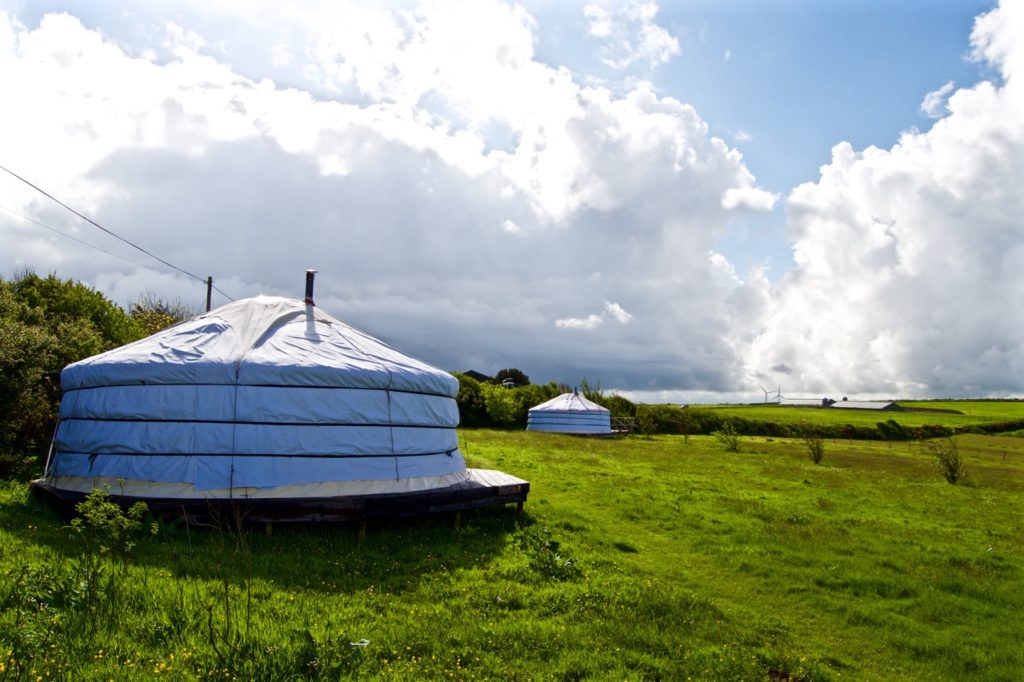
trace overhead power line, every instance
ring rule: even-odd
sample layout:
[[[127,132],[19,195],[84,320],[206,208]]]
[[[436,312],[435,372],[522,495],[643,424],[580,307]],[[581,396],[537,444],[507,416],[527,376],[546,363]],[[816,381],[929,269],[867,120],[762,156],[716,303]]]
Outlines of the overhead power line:
[[[37,191],[86,222],[166,266],[207,285],[207,279],[194,274],[177,266],[158,256],[148,250],[121,236],[76,210],[48,192],[11,170],[0,164],[0,169]],[[217,287],[211,287],[230,301],[235,300]]]
[[[70,240],[101,252],[110,256],[127,262],[140,267],[147,268],[150,267],[139,262],[112,252],[68,234],[11,208],[0,205],[0,209],[18,217]]]

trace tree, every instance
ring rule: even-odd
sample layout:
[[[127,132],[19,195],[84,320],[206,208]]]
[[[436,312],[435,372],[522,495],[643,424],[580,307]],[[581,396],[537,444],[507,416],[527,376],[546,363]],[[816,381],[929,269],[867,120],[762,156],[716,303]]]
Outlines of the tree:
[[[516,385],[525,386],[530,384],[530,380],[528,376],[520,370],[516,368],[506,368],[498,371],[495,376],[496,383],[501,384],[507,379],[511,379]]]
[[[38,465],[45,453],[54,431],[60,397],[59,373],[68,364],[138,339],[143,335],[135,321],[100,293],[78,282],[62,280],[51,274],[44,278],[30,272],[25,272],[10,280],[0,277],[0,476],[21,475],[30,466]]]
[[[456,399],[459,411],[461,425],[467,427],[483,427],[491,425],[481,387],[481,383],[463,373],[453,373],[460,385],[459,391]]]
[[[146,336],[150,335],[195,316],[199,313],[197,309],[178,300],[171,302],[166,302],[151,293],[147,292],[130,305],[130,315]]]
[[[53,364],[57,353],[56,340],[42,328],[23,322],[29,309],[15,297],[8,283],[0,279],[0,477],[7,477],[26,469],[33,460],[32,454],[42,452],[50,436],[54,417],[52,379],[46,372]]]

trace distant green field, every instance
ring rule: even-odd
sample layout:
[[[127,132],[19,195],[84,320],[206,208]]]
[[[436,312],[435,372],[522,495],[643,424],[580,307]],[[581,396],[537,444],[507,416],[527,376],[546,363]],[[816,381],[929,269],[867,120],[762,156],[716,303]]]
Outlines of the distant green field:
[[[1024,419],[1024,401],[896,401],[900,406],[917,409],[956,410],[964,414],[836,409],[771,405],[717,405],[701,406],[700,409],[708,409],[724,415],[771,422],[794,424],[851,424],[855,426],[873,426],[881,421],[893,420],[904,426],[937,425],[951,427],[959,427],[987,423]]]
[[[533,433],[462,430],[460,442],[472,466],[501,469],[532,481],[525,512],[464,513],[458,529],[451,518],[372,525],[362,542],[351,527],[262,527],[248,534],[164,525],[156,536],[142,535],[124,559],[99,552],[94,537],[77,535],[16,484],[0,484],[0,679],[130,680],[155,677],[172,679],[625,680],[822,681],[1019,680],[1024,664],[1021,632],[1024,574],[1024,439],[976,435],[956,437],[969,472],[966,485],[947,485],[917,443],[828,440],[822,464],[811,464],[800,440],[743,437],[738,452],[727,452],[710,436],[592,439]]]

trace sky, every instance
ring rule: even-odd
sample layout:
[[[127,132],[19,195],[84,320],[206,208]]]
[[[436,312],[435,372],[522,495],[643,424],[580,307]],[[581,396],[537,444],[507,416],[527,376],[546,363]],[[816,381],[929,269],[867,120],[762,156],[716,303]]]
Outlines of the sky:
[[[840,396],[867,398],[1021,396],[1024,373],[1024,2],[941,1],[619,2],[299,2],[156,0],[132,3],[0,0],[0,163],[92,219],[235,299],[261,294],[302,297],[306,268],[317,268],[317,305],[420,359],[449,370],[520,368],[536,382],[589,383],[647,402],[754,401],[766,386],[789,397]],[[125,306],[145,294],[202,306],[206,286],[110,237],[6,173],[0,172],[0,276],[28,270],[80,279]]]

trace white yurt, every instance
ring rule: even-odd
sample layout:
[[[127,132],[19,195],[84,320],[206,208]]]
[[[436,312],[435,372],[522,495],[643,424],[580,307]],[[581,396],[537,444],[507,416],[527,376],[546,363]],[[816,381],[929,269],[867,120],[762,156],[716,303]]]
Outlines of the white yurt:
[[[451,375],[407,355],[321,311],[310,301],[261,296],[231,303],[139,341],[69,365],[61,373],[63,393],[59,423],[44,479],[38,484],[59,497],[106,487],[115,496],[153,500],[298,500],[366,496],[375,497],[457,489],[474,483],[458,446],[457,380]],[[481,472],[511,479],[525,493],[528,483],[499,472]]]
[[[612,433],[609,410],[587,399],[575,391],[560,395],[529,410],[528,417],[527,430],[592,435],[604,435]]]

